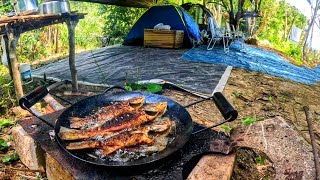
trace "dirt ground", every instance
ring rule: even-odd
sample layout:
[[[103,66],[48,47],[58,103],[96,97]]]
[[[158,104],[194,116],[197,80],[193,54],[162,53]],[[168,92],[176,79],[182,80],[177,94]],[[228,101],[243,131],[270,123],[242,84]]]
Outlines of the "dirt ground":
[[[309,106],[315,132],[319,147],[320,147],[320,85],[310,86],[293,82],[283,79],[259,73],[234,68],[223,93],[239,112],[239,118],[228,125],[235,130],[242,127],[242,121],[247,118],[251,117],[259,121],[280,116],[291,126],[305,139],[306,143],[310,142],[304,113],[302,109],[303,106]],[[266,157],[267,170],[261,171],[261,164],[257,163],[254,159],[261,156],[262,152],[252,149],[241,149],[237,151],[237,162],[234,172],[233,179],[260,179],[264,178],[273,179],[275,172],[272,166],[272,162]],[[223,118],[222,117],[212,101],[206,101],[188,108],[188,109],[194,121],[207,126],[219,121]],[[44,176],[44,174],[32,172],[28,172],[21,162],[18,161],[13,164],[7,165],[0,163],[0,179],[36,179]],[[55,93],[64,97],[73,102],[77,101],[88,96],[101,92],[105,88],[80,87],[80,93],[75,95],[69,93],[71,87],[63,87],[57,90]],[[186,105],[199,99],[201,99],[185,92],[170,89],[166,89],[162,94],[175,100],[183,105]],[[11,138],[9,128],[1,130],[0,137],[10,141]],[[248,165],[249,168],[242,168],[241,164]],[[13,146],[8,152],[14,152]],[[0,157],[6,155],[0,152]],[[221,131],[221,128],[215,128],[216,130]],[[250,174],[250,176],[245,176],[245,174]],[[231,138],[233,134],[231,131]]]

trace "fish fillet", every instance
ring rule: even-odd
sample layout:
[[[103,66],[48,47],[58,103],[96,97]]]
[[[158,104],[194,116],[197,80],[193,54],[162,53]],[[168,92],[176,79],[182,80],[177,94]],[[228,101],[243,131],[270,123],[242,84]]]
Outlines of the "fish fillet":
[[[97,126],[101,124],[106,121],[108,121],[117,116],[125,112],[131,112],[141,108],[145,100],[144,96],[140,96],[142,97],[133,98],[126,101],[121,102],[101,108],[95,113],[94,114],[84,118],[75,117],[71,117],[70,120],[70,128],[85,128],[93,126]]]
[[[151,115],[147,115],[145,111],[137,111],[135,112],[130,112],[122,114],[121,115],[116,117],[111,120],[106,122],[100,126],[95,128],[82,130],[68,129],[66,128],[60,129],[59,136],[61,139],[68,140],[77,140],[91,138],[99,136],[109,135],[113,133],[124,129],[137,127],[149,121],[155,120],[158,115],[159,114]]]
[[[89,140],[80,142],[70,143],[66,146],[67,149],[72,150],[83,149],[102,148],[106,151],[117,147],[119,150],[118,145],[121,148],[130,146],[127,144],[132,144],[133,142],[142,143],[151,143],[150,139],[148,135],[149,131],[158,132],[162,132],[168,130],[171,126],[171,122],[168,118],[163,120],[159,120],[155,121],[148,125],[143,127],[140,127],[134,130],[125,132],[121,134],[119,134],[115,136],[102,141],[96,140]]]

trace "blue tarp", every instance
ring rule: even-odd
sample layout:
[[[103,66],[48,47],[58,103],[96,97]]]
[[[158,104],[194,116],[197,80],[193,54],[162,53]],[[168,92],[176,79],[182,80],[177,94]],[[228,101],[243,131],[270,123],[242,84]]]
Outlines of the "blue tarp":
[[[201,34],[198,26],[189,14],[180,7],[178,7],[171,5],[164,5],[162,6],[155,6],[151,8],[141,16],[137,22],[134,25],[127,35],[123,44],[126,45],[136,45],[140,46],[143,45],[144,33],[144,29],[153,29],[158,23],[162,23],[166,25],[170,25],[172,30],[184,30],[184,46],[191,46],[193,41],[196,42],[201,42]]]
[[[311,85],[320,82],[320,66],[312,69],[305,67],[301,67],[293,65],[277,54],[256,48],[244,45],[244,49],[242,49],[239,43],[235,41],[231,47],[229,53],[225,53],[222,47],[214,47],[214,49],[210,51],[207,51],[205,46],[201,46],[190,50],[183,54],[182,59],[190,61],[207,63],[218,64],[222,64],[260,72],[292,80],[293,81],[307,84]]]

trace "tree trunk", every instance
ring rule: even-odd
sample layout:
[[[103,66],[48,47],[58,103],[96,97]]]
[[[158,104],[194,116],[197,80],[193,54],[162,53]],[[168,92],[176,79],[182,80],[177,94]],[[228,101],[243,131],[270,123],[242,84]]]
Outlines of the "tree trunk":
[[[68,28],[69,46],[69,65],[71,73],[72,85],[72,91],[74,92],[78,92],[77,72],[75,64],[75,28],[78,22],[78,20],[72,20],[70,19],[66,21],[66,23]]]
[[[11,32],[9,36],[9,54],[11,66],[10,68],[12,69],[12,77],[14,84],[16,96],[17,100],[18,100],[24,95],[22,86],[21,77],[19,69],[19,65],[16,54],[16,49],[20,35],[19,30],[15,29],[13,29],[9,32]]]
[[[303,52],[303,61],[307,60],[306,59],[306,57],[307,43],[310,33],[310,32],[315,22],[316,16],[317,16],[317,12],[319,8],[319,0],[316,1],[316,6],[315,6],[313,14],[311,18],[311,21],[306,31],[305,38],[304,37]]]
[[[297,16],[298,15],[295,15],[291,23],[289,31],[287,34],[286,40],[287,39],[289,39],[289,35],[291,34],[292,28],[294,24],[295,20]]]

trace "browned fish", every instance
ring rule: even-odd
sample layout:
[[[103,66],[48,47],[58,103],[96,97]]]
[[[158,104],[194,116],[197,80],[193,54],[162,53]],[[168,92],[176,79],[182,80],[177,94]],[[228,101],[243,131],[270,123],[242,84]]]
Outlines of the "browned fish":
[[[70,128],[85,128],[93,126],[98,126],[125,112],[131,112],[141,108],[145,101],[144,95],[140,97],[134,98],[108,106],[100,108],[99,110],[92,115],[89,116],[84,118],[75,117],[71,117],[70,120]]]
[[[95,128],[82,130],[66,129],[60,129],[59,135],[61,139],[68,140],[77,140],[91,138],[99,136],[103,136],[112,134],[113,133],[124,129],[133,128],[140,126],[140,125],[153,120],[157,117],[157,114],[154,116],[147,115],[146,112],[142,111],[136,111],[138,112],[133,112],[125,113],[112,119],[112,120],[106,122],[101,126]]]
[[[124,130],[122,129],[134,128],[139,126],[149,121],[151,121],[157,118],[167,107],[167,103],[165,102],[161,102],[157,104],[158,110],[157,108],[158,112],[153,112],[150,114],[145,111],[139,110],[141,111],[127,112],[122,114],[110,120],[105,122],[101,125],[92,128],[81,130],[71,129],[65,128],[61,128],[59,134],[60,138],[66,140],[77,140],[91,138],[93,137],[109,135],[117,131]]]
[[[102,151],[108,151],[108,152],[112,149],[118,150],[116,149],[137,145],[132,143],[135,142],[139,144],[142,143],[151,143],[151,141],[148,135],[149,131],[158,132],[162,132],[167,130],[170,129],[171,125],[171,121],[167,118],[165,119],[157,120],[146,126],[138,128],[134,130],[125,132],[106,139],[101,141],[97,140],[89,140],[80,142],[70,143],[68,144],[66,148],[70,150],[87,149],[97,148],[101,148],[105,149]]]
[[[101,145],[100,154],[103,156],[109,155],[117,150],[122,148],[129,147],[141,144],[149,144],[154,142],[154,139],[147,137],[149,136],[143,133],[138,133],[134,134],[126,133],[125,134],[121,134],[105,142]]]

